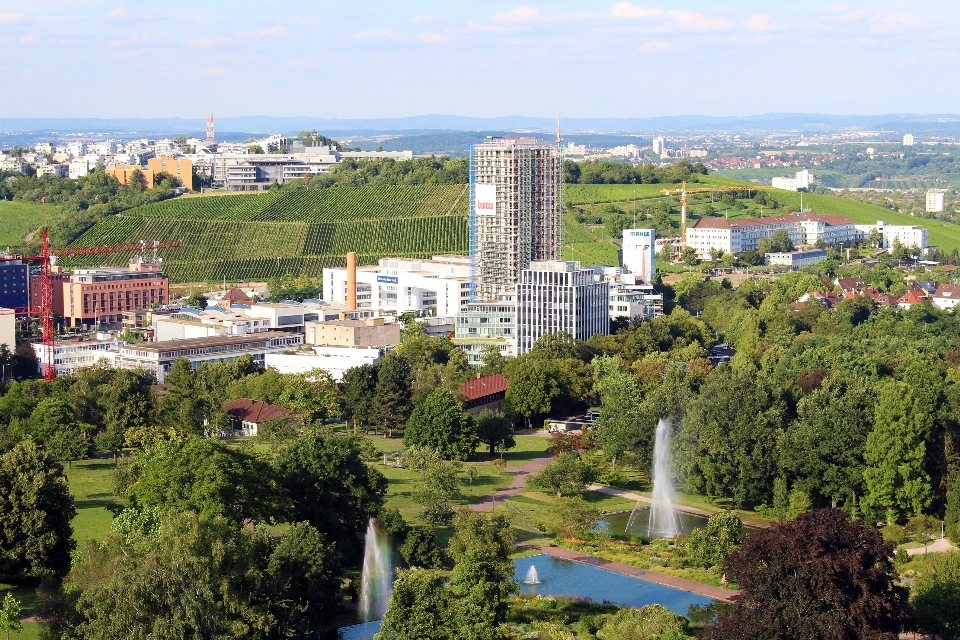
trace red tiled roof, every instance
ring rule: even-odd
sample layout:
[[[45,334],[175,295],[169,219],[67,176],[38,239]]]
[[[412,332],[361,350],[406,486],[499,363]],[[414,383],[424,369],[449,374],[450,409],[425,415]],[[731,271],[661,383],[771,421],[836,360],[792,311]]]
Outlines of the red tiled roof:
[[[279,417],[291,416],[293,412],[286,408],[247,398],[241,398],[223,404],[221,408],[223,412],[240,421],[261,424]]]
[[[508,386],[508,382],[506,378],[498,373],[493,375],[479,378],[467,381],[461,385],[461,392],[465,397],[467,401],[470,401],[501,392],[505,392]]]
[[[252,304],[252,299],[244,292],[238,288],[233,288],[227,292],[219,301],[228,301],[235,304]]]
[[[928,295],[921,287],[915,285],[917,288],[913,288],[901,297],[898,301],[899,304],[909,305],[921,303],[930,299]]]

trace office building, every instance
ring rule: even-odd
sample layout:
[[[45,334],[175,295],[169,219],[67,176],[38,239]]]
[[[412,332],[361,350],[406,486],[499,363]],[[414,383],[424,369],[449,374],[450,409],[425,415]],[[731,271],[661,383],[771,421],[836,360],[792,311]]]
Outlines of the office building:
[[[557,147],[532,138],[488,138],[485,142],[471,146],[470,156],[470,247],[472,286],[472,301],[495,300],[498,293],[513,288],[522,270],[528,268],[531,262],[557,260],[562,254],[561,203],[561,156]]]
[[[812,265],[827,259],[827,250],[812,250],[810,251],[778,252],[765,253],[764,257],[767,264],[772,265],[786,266],[796,270]]]
[[[0,308],[0,345],[6,345],[8,350],[12,353],[16,347],[16,327],[15,310],[7,308]],[[3,372],[4,379],[10,372]]]
[[[193,164],[190,159],[182,157],[175,157],[168,155],[162,155],[158,157],[147,160],[147,168],[156,175],[162,172],[170,175],[178,179],[181,186],[194,191],[194,175]]]
[[[903,146],[913,146],[915,143],[915,139],[913,134],[907,134],[903,135]]]
[[[873,225],[856,225],[856,229],[861,240],[868,240],[875,230],[880,236],[880,248],[891,249],[896,241],[908,248],[916,246],[923,252],[928,248],[928,230],[922,227],[913,225],[888,225],[882,219]]]
[[[128,345],[124,345],[116,359],[116,366],[128,369],[142,369],[153,374],[161,385],[177,359],[186,359],[194,369],[206,362],[213,363],[227,360],[231,361],[248,354],[259,365],[264,366],[264,358],[267,353],[276,353],[296,348],[303,343],[303,334],[279,332],[266,332],[245,336],[221,336]]]
[[[512,291],[499,293],[495,301],[475,302],[465,305],[457,315],[453,343],[464,351],[470,364],[479,366],[482,362],[482,352],[486,346],[495,346],[503,357],[512,357],[516,355],[516,294]]]
[[[609,318],[609,287],[605,280],[595,277],[594,270],[581,268],[580,263],[572,261],[533,261],[528,268],[522,270],[517,285],[517,354],[521,355],[530,351],[537,340],[542,336],[564,331],[577,339],[586,340],[596,334],[608,334],[610,325]]]
[[[735,220],[704,217],[688,226],[686,236],[687,246],[694,248],[701,257],[709,255],[711,249],[721,250],[725,253],[738,253],[757,249],[761,239],[772,236],[778,231],[784,230],[795,246],[811,245],[821,240],[828,245],[848,244],[861,238],[854,223],[844,216],[803,213],[793,213],[789,215]]]
[[[54,365],[57,375],[70,375],[97,365],[112,367],[117,366],[117,359],[122,342],[105,334],[98,334],[94,337],[83,336],[56,338],[53,353]],[[43,374],[49,365],[42,342],[36,342],[32,344],[38,360],[38,373]]]
[[[656,236],[656,231],[652,229],[624,229],[622,239],[622,266],[634,274],[640,276],[647,284],[652,284],[655,274]]]
[[[6,262],[0,262],[0,308],[11,308],[25,311],[29,303],[29,266],[20,260],[14,260]]]
[[[89,328],[119,328],[123,320],[123,312],[163,305],[169,301],[169,279],[161,271],[161,264],[157,262],[134,261],[126,268],[120,267],[76,269],[68,281],[62,283],[63,291],[63,314],[67,326]]]
[[[594,271],[601,273],[608,284],[609,290],[609,319],[648,320],[663,314],[663,296],[655,290],[652,284],[644,280],[641,276],[610,267],[593,267]]]
[[[355,303],[356,310],[371,310],[377,315],[383,314],[396,315],[408,312],[425,312],[440,316],[455,316],[470,297],[470,260],[466,256],[452,255],[436,255],[431,259],[387,258],[380,259],[378,265],[353,268]],[[350,296],[351,268],[324,268],[322,274],[324,301],[350,305]]]
[[[135,172],[140,172],[145,188],[149,189],[153,189],[155,185],[156,176],[154,171],[139,164],[117,164],[104,170],[106,175],[116,177],[121,184],[126,186],[132,183]]]
[[[377,364],[391,349],[387,347],[335,347],[314,346],[298,348],[295,352],[287,351],[267,353],[264,357],[264,365],[285,374],[303,374],[318,369],[325,371],[337,382],[341,381],[346,371],[360,366]]]
[[[931,189],[926,192],[926,206],[925,208],[926,212],[942,212],[944,209],[944,202],[945,190]]]

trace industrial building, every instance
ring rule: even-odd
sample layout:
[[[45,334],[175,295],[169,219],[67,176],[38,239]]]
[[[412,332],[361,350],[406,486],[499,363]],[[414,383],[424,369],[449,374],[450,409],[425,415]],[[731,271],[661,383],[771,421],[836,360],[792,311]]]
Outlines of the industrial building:
[[[622,237],[622,266],[639,277],[648,284],[652,284],[655,276],[656,234],[655,229],[624,229]]]
[[[318,369],[324,370],[337,382],[341,381],[346,371],[360,366],[377,364],[391,349],[386,347],[332,347],[314,346],[309,348],[301,347],[295,352],[288,351],[267,353],[264,358],[264,365],[285,374],[302,374]]]
[[[324,300],[344,304],[358,310],[370,310],[378,314],[397,315],[408,312],[429,312],[439,316],[455,316],[470,299],[470,262],[467,257],[456,255],[435,255],[432,259],[386,258],[380,259],[378,265],[357,267],[348,260],[348,266],[343,268],[325,268],[322,275]],[[351,276],[354,283],[352,287],[355,298],[351,304]]]
[[[392,347],[400,344],[402,325],[397,322],[385,323],[384,318],[369,318],[358,320],[334,320],[319,322],[308,322],[305,326],[305,341],[308,345],[331,347]]]
[[[810,251],[778,252],[765,253],[764,257],[767,264],[772,265],[786,266],[792,269],[800,269],[820,262],[827,259],[828,252],[825,250],[812,250]]]
[[[594,270],[581,268],[579,261],[531,261],[529,268],[521,270],[517,288],[517,354],[521,355],[530,351],[537,339],[544,335],[565,331],[576,339],[585,340],[596,334],[608,335],[610,326],[609,317],[609,287],[606,281],[595,276]]]
[[[471,301],[495,300],[498,293],[513,288],[524,270],[533,262],[557,260],[562,254],[561,202],[562,162],[559,148],[532,138],[488,138],[485,142],[471,146],[470,159],[470,249],[472,285]]]

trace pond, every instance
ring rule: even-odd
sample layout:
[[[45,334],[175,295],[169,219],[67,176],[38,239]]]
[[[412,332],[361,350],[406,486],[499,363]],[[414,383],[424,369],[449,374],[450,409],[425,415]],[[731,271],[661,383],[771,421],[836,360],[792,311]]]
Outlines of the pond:
[[[625,606],[640,607],[654,603],[661,604],[678,614],[686,616],[691,605],[704,606],[714,603],[713,599],[604,569],[546,555],[537,555],[518,559],[515,563],[516,568],[515,579],[519,585],[521,594],[527,596],[536,595],[581,597],[600,602],[607,601]],[[531,565],[535,566],[541,585],[527,585],[522,582]]]
[[[627,526],[631,516],[631,512],[624,512],[611,515],[599,521],[598,527],[606,530],[613,535],[620,535],[644,537],[651,537],[649,531],[650,507],[636,509],[636,514],[628,531]],[[679,533],[688,535],[695,528],[702,528],[706,526],[708,518],[679,511],[674,511],[678,523]]]

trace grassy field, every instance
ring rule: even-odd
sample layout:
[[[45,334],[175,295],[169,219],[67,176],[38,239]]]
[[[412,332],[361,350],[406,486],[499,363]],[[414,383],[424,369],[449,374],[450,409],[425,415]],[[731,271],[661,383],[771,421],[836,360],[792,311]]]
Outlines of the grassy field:
[[[108,531],[113,518],[111,512],[106,509],[107,504],[119,501],[113,494],[112,483],[114,464],[112,460],[92,459],[72,462],[72,468],[65,469],[71,492],[74,498],[77,511],[77,515],[73,521],[74,539],[80,541],[90,538],[99,538]]]
[[[14,248],[23,244],[27,235],[44,226],[49,226],[66,214],[56,205],[17,201],[0,201],[0,248]]]

